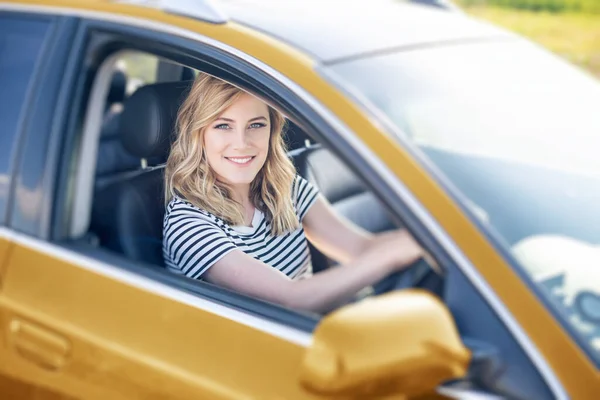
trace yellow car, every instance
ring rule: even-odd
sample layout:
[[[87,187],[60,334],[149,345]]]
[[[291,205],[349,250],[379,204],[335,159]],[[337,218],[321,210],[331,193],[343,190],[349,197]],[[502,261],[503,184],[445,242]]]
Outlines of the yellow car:
[[[435,6],[394,1],[282,1],[88,0],[2,1],[0,7],[0,399],[326,399],[357,398],[600,399],[600,179],[600,83],[518,36],[474,20],[442,2]],[[212,74],[258,95],[289,117],[288,147],[300,174],[314,183],[338,211],[365,228],[376,232],[403,225],[415,236],[434,261],[422,261],[374,286],[362,299],[320,316],[288,309],[167,272],[162,261],[163,170],[178,105],[198,70]],[[312,257],[315,270],[334,266],[315,250]]]

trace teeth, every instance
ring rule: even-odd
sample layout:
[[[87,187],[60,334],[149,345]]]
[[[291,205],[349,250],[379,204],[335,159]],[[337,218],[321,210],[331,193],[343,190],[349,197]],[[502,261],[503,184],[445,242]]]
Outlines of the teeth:
[[[252,157],[249,157],[245,158],[228,158],[229,160],[239,164],[243,164],[246,163],[252,159]]]

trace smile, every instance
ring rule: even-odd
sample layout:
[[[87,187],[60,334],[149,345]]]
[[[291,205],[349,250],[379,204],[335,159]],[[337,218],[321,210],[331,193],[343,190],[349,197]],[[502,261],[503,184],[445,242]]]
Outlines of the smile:
[[[238,165],[242,165],[241,166],[250,164],[251,162],[255,157],[256,156],[249,156],[245,157],[223,157],[226,159]]]

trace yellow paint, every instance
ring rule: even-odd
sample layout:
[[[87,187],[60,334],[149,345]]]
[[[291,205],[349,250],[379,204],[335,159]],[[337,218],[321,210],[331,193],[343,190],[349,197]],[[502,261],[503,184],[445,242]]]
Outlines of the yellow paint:
[[[9,256],[9,252],[11,244],[7,239],[3,238],[0,237],[0,292],[1,294],[3,280],[4,280],[6,261],[7,260]]]
[[[541,352],[573,399],[596,399],[600,389],[600,373],[569,336],[556,322],[519,278],[456,205],[420,166],[391,138],[381,131],[376,123],[370,120],[360,108],[351,102],[314,72],[310,57],[282,43],[234,23],[212,25],[148,9],[95,1],[82,2],[68,1],[53,1],[51,5],[115,13],[170,24],[211,37],[238,49],[264,62],[299,84],[333,112],[356,133],[363,143],[376,153],[407,186],[453,239],[492,287]],[[20,1],[17,3],[47,5],[47,1]],[[248,342],[259,340],[246,332]],[[123,299],[129,299],[129,294],[123,294]],[[69,280],[70,273],[64,277]],[[214,322],[220,326],[223,322]]]
[[[33,386],[19,380],[0,374],[0,394],[2,395],[2,399],[13,400],[26,400],[30,399],[41,400],[81,400],[53,391],[37,386]]]
[[[73,396],[84,392],[89,399],[183,399],[200,398],[223,399],[313,399],[297,382],[298,371],[305,348],[214,314],[155,295],[18,245],[13,252],[0,302],[0,320],[3,327],[22,321],[36,325],[37,330],[68,340],[70,349],[66,362],[57,371],[41,368],[15,351],[12,336],[2,338],[8,346],[0,346],[0,370],[12,377],[36,382],[43,388]]]
[[[314,333],[313,344],[304,358],[301,380],[306,387],[324,396],[346,394],[358,397],[378,397],[382,395],[401,394],[410,397],[435,392],[438,386],[444,382],[465,377],[470,360],[470,352],[462,343],[451,314],[445,305],[430,293],[422,290],[404,290],[370,298],[358,303],[335,311],[321,322]]]

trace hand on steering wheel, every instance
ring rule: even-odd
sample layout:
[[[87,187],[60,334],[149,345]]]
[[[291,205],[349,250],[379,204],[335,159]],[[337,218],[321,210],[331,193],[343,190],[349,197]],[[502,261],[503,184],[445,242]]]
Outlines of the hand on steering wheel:
[[[388,265],[391,272],[388,276],[372,286],[376,295],[392,290],[404,289],[414,287],[415,283],[421,280],[428,272],[432,271],[439,272],[439,268],[433,258],[425,251],[420,246],[406,230],[403,229],[399,230],[386,232],[378,235],[376,244],[370,249],[372,254],[373,259]]]
[[[385,278],[374,285],[373,286],[374,294],[377,295],[391,291],[405,289],[414,287],[427,273],[434,269],[425,258],[421,258],[409,266],[401,270],[395,272],[389,275]]]

